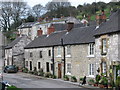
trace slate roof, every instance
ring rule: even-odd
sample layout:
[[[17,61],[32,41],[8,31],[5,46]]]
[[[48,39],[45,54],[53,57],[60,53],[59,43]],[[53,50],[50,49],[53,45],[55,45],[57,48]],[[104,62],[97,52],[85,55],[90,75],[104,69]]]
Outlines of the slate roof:
[[[68,34],[67,30],[56,32],[55,32],[51,34],[47,37],[47,35],[44,35],[40,36],[26,46],[25,49],[33,48],[46,47],[61,45],[61,38],[63,38],[64,45],[68,45],[70,44],[72,45],[79,44],[92,43],[93,42],[94,44],[95,40],[94,35],[95,26],[90,26],[88,27],[84,27],[76,28],[72,29]]]
[[[67,28],[67,24],[54,24],[55,30],[57,31],[66,30]],[[79,24],[74,24],[74,28],[77,28],[85,26],[81,23]]]
[[[118,11],[114,13],[110,16],[109,20],[104,23],[101,24],[97,30],[96,28],[95,36],[100,35],[111,33],[118,32],[120,32],[120,8]]]
[[[5,47],[5,49],[10,49],[11,48],[16,44],[23,38],[21,37],[19,37],[17,38]]]
[[[17,28],[19,29],[26,28],[30,28],[37,22],[27,22],[29,23],[24,23]]]

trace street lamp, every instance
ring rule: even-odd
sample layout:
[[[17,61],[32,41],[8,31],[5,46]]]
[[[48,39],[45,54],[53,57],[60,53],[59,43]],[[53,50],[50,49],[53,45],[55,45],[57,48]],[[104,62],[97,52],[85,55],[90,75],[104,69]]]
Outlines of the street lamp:
[[[61,38],[61,44],[63,48],[63,59],[62,59],[64,62],[64,75],[65,77],[66,68],[66,64],[65,51],[65,47],[63,43],[63,38]]]

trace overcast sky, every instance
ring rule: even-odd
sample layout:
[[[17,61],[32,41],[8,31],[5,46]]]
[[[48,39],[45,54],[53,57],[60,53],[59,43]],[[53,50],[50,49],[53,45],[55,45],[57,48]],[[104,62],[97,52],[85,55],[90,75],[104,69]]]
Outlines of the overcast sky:
[[[53,0],[24,0],[28,2],[28,5],[32,6],[31,7],[37,4],[42,4],[44,7],[47,2],[48,2]],[[72,6],[78,6],[79,4],[90,3],[95,2],[95,0],[69,0],[67,1],[71,2]],[[111,1],[112,0],[96,0],[96,2],[101,1],[103,1],[107,3]]]

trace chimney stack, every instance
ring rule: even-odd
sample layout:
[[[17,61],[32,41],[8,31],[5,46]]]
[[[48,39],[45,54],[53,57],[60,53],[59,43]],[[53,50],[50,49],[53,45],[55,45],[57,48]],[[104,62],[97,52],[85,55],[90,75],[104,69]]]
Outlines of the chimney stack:
[[[67,24],[67,28],[68,32],[72,30],[74,26],[74,23],[72,22],[68,22]]]
[[[41,36],[43,32],[40,27],[40,30],[37,31],[37,36]]]
[[[99,25],[104,22],[106,21],[106,16],[104,10],[102,10],[102,14],[96,16],[97,25]]]
[[[55,28],[52,23],[51,26],[48,28],[47,33],[49,35],[53,32],[55,31]]]

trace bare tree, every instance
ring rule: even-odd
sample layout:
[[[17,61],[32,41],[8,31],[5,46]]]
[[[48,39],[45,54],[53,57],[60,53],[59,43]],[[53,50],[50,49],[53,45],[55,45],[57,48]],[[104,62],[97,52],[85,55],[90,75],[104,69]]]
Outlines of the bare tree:
[[[8,30],[10,30],[10,23],[12,16],[11,18],[12,14],[11,16],[12,12],[11,4],[8,2],[4,3],[0,3],[2,4],[1,7],[1,19],[0,19],[2,27],[3,27],[3,29],[7,31]]]
[[[29,11],[29,7],[28,7],[26,2],[13,2],[12,5],[12,18],[15,24],[15,27],[19,26],[17,24],[18,21],[20,21],[21,17],[27,16],[27,15]]]
[[[32,9],[34,13],[34,14],[37,18],[41,16],[43,12],[44,8],[41,4],[38,4],[34,6],[33,5]]]
[[[28,8],[26,3],[24,2],[1,2],[0,5],[1,3],[0,7],[1,5],[1,19],[0,17],[1,24],[3,28],[4,31],[10,31],[11,29],[11,25],[13,22],[15,26],[14,27],[15,29],[18,25],[19,20],[20,22],[21,17],[23,17],[28,14],[25,14],[28,12]]]

